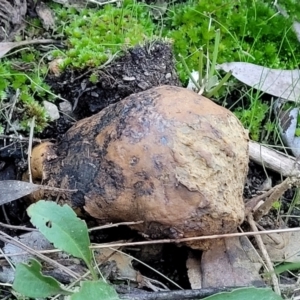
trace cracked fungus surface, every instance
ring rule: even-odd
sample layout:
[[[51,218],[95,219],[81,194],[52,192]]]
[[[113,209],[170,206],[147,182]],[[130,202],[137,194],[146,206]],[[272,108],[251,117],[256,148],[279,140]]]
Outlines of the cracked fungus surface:
[[[132,221],[145,221],[134,227],[153,238],[174,238],[232,232],[244,219],[244,206],[242,195],[248,164],[248,135],[238,120],[230,111],[195,93],[179,87],[161,86],[128,97],[118,103],[109,106],[96,115],[80,121],[67,132],[62,142],[57,145],[57,158],[45,165],[45,183],[67,179],[69,189],[78,188],[79,193],[72,195],[73,206],[83,206],[90,215],[105,222]],[[204,247],[196,243],[189,245],[196,248]]]

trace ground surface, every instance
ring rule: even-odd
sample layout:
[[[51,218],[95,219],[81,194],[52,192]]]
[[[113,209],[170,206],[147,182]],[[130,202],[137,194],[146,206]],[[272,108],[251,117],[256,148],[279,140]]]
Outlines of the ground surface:
[[[70,102],[73,108],[72,119],[62,115],[59,120],[51,123],[37,138],[55,140],[59,140],[66,131],[77,120],[87,117],[98,112],[107,106],[121,100],[127,96],[159,85],[172,85],[181,86],[175,71],[171,45],[160,41],[140,46],[130,50],[123,56],[114,60],[105,68],[79,71],[67,70],[58,77],[50,74],[46,79],[47,83],[51,86],[54,92]],[[184,288],[190,288],[186,273],[185,262],[187,255],[187,250],[184,246],[180,248],[175,245],[167,245],[160,249],[152,249],[145,253],[141,252],[128,251],[179,284]],[[23,172],[27,169],[27,141],[12,140],[0,140],[0,180],[21,180]],[[5,206],[5,211],[0,211],[0,221],[9,220],[12,225],[29,225],[25,210],[29,203],[25,200],[19,200]],[[244,197],[248,199],[258,194],[267,177],[262,167],[250,162],[248,175],[244,193]],[[107,242],[122,239],[142,240],[143,238],[134,231],[124,228],[110,230],[94,238],[94,242]],[[168,285],[169,284],[140,264],[135,263],[135,267],[139,269],[146,276],[159,280]],[[286,212],[294,194],[293,189],[285,193],[283,201],[282,212]],[[278,175],[269,171],[268,176],[272,177],[273,186],[282,179]],[[91,83],[88,79],[92,72],[97,72],[98,80],[96,84]],[[298,218],[291,218],[289,224],[294,227],[299,226]],[[19,26],[17,20],[15,24],[10,24],[11,34],[13,34],[13,29]],[[276,218],[275,210],[269,218]],[[8,231],[13,235],[19,232]],[[20,5],[15,8],[21,10]]]
[[[96,113],[105,107],[122,99],[131,94],[159,85],[166,84],[180,86],[179,81],[174,70],[174,63],[170,45],[160,42],[151,45],[147,45],[130,50],[127,54],[113,61],[107,68],[98,70],[99,80],[95,85],[88,81],[91,70],[87,70],[80,72],[75,72],[68,70],[59,77],[49,76],[46,81],[52,86],[55,93],[59,94],[70,102],[75,109],[72,117],[78,120]],[[178,248],[174,245],[167,245],[158,249],[151,249],[145,254],[145,250],[131,253],[135,256],[169,277],[184,288],[190,288],[187,276],[185,264],[188,253],[185,247]],[[7,140],[7,147],[2,146],[0,150],[0,180],[21,179],[22,174],[27,167],[27,157],[23,155],[27,144],[11,143]],[[267,177],[262,167],[250,162],[248,178],[245,187],[244,196],[249,199],[258,193]],[[60,119],[50,124],[38,137],[46,139],[59,140],[66,130],[75,122],[62,114]],[[21,225],[28,224],[28,218],[24,212],[28,204],[25,200],[19,200],[5,206],[7,217],[12,224]],[[112,229],[95,238],[95,242],[115,241],[119,239],[143,240],[136,232],[124,228],[116,230]],[[133,264],[146,276],[159,280],[168,285],[164,280],[138,263]],[[286,209],[291,201],[293,193],[288,191],[284,200]],[[278,175],[269,173],[273,180],[273,185],[280,180]],[[296,219],[292,219],[289,224],[295,227],[299,225]],[[0,219],[5,220],[2,212]]]

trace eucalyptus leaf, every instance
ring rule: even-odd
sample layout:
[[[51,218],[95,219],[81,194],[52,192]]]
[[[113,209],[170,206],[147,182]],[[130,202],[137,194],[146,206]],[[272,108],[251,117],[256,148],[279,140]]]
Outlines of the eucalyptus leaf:
[[[280,100],[282,99],[277,99],[274,103],[273,109],[276,116],[278,120],[278,125],[281,137],[286,146],[288,146],[291,151],[295,157],[299,157],[300,153],[300,137],[296,135],[297,126],[299,113],[299,107],[290,108],[288,109],[284,109],[284,105],[285,101]]]
[[[40,185],[38,185],[31,183],[22,181],[14,180],[6,180],[4,181],[0,181],[0,205],[13,201],[30,194],[40,189]]]
[[[55,43],[58,41],[51,39],[44,39],[46,40],[40,39],[36,39],[38,40],[29,40],[17,42],[1,42],[0,45],[0,58],[1,58],[11,50],[18,47],[25,46],[32,44],[42,44],[51,43]]]
[[[60,206],[54,202],[41,200],[36,203],[29,206],[27,212],[31,219],[32,224],[38,228],[44,236],[58,248],[76,257],[83,259],[87,265],[91,265],[92,256],[91,251],[89,248],[90,242],[86,223],[78,218],[70,206],[66,205]]]
[[[232,71],[232,75],[242,82],[254,88],[274,96],[282,98],[288,100],[298,102],[300,99],[300,69],[288,70],[272,69],[250,63],[240,62],[232,62],[230,63],[224,63],[217,66],[217,68],[227,72]]]

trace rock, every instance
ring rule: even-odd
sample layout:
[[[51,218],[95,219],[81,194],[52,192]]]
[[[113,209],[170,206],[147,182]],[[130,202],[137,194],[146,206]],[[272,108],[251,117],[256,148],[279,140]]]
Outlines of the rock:
[[[43,101],[43,103],[44,107],[48,114],[51,120],[52,121],[56,120],[60,118],[60,115],[58,109],[56,105],[52,103],[47,101]]]

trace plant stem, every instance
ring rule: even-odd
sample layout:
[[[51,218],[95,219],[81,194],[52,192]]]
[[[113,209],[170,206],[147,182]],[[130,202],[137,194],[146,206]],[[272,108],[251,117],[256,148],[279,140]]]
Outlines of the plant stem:
[[[87,264],[89,270],[91,274],[93,280],[96,281],[98,280],[98,277],[95,271],[95,270],[91,264]]]
[[[198,83],[201,88],[202,84],[202,80],[204,76],[203,75],[203,49],[202,46],[199,50],[199,66],[198,71],[199,75],[198,79]]]
[[[184,59],[180,53],[179,56],[186,71],[189,77],[195,85],[198,90],[202,89],[201,88],[198,83],[194,78],[191,73],[189,68],[188,67]]]
[[[211,91],[207,93],[206,97],[210,98],[212,96],[226,83],[232,74],[232,73],[230,70],[221,80],[216,87],[211,90]]]
[[[216,61],[217,61],[218,51],[220,40],[220,29],[216,30],[216,35],[215,39],[214,48],[213,56],[211,66],[209,72],[208,80],[212,77],[215,71]]]

